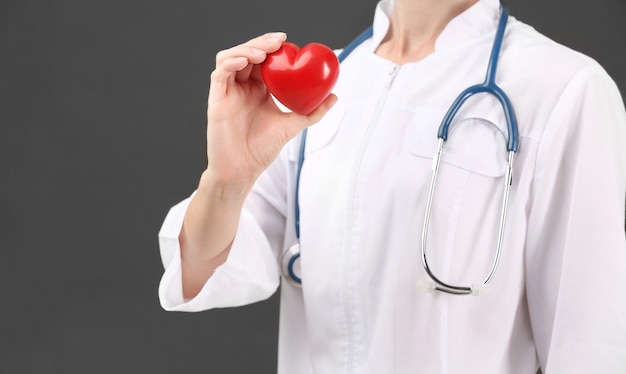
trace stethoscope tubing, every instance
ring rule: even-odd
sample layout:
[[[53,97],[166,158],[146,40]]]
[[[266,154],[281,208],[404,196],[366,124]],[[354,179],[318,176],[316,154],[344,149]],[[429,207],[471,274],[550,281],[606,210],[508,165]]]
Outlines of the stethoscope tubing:
[[[505,93],[495,82],[500,53],[508,19],[508,7],[503,3],[501,3],[501,15],[490,55],[485,81],[481,84],[472,86],[464,90],[453,103],[446,114],[438,131],[438,138],[447,140],[449,127],[458,111],[468,98],[476,94],[483,93],[490,94],[497,98],[503,109],[507,125],[508,134],[507,147],[508,151],[517,152],[519,144],[519,139],[517,123],[511,102]]]
[[[495,96],[502,107],[507,124],[508,137],[507,141],[508,159],[508,167],[506,173],[496,251],[490,270],[482,285],[488,284],[495,274],[501,255],[510,189],[512,182],[514,156],[519,146],[519,137],[517,123],[512,105],[507,95],[495,82],[499,58],[508,20],[508,7],[501,2],[501,14],[491,52],[486,75],[484,82],[465,89],[455,100],[444,117],[438,131],[438,148],[433,160],[432,173],[422,230],[421,250],[423,267],[428,275],[434,283],[431,289],[457,295],[477,294],[478,285],[466,286],[457,286],[446,283],[434,274],[428,262],[426,254],[427,237],[436,182],[443,150],[448,137],[448,130],[455,116],[464,103],[474,94],[485,93]],[[305,157],[306,141],[308,129],[304,129],[301,134],[295,185],[295,227],[297,243],[291,247],[283,254],[281,269],[284,277],[294,286],[301,287],[303,281],[296,273],[294,269],[295,263],[300,257],[300,214],[299,197],[301,173]],[[358,46],[373,35],[373,27],[370,26],[349,44],[344,49],[337,57],[340,63]]]

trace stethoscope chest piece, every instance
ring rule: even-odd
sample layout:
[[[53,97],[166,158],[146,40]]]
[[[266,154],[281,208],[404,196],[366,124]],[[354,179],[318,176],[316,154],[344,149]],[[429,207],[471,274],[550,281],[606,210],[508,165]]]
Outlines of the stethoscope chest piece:
[[[283,254],[281,260],[281,269],[283,273],[283,277],[291,284],[296,287],[301,288],[302,286],[300,270],[300,244],[298,243],[292,246],[286,251]]]

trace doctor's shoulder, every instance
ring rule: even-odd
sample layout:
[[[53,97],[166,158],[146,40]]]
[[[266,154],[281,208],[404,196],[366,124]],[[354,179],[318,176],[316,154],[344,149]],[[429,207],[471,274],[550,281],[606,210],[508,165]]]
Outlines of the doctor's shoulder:
[[[623,100],[615,83],[602,66],[591,57],[559,43],[542,34],[523,22],[515,20],[511,23],[506,39],[506,46],[502,54],[501,76],[503,88],[509,93],[520,122],[520,131],[530,138],[538,139],[554,117],[554,110],[578,111],[584,106],[593,111],[603,111],[603,105],[596,105],[601,100],[611,102],[613,106],[612,112],[618,117],[623,117]],[[570,124],[560,123],[559,127],[576,125],[569,120]],[[618,122],[624,118],[616,118]]]
[[[509,40],[510,51],[506,51],[517,63],[520,68],[533,72],[538,78],[546,80],[546,84],[558,84],[562,81],[566,82],[582,70],[593,70],[608,75],[602,66],[590,56],[586,55],[567,46],[559,43],[542,34],[531,26],[515,19],[509,29],[511,33],[507,36]]]
[[[517,74],[526,75],[526,79],[543,82],[543,84],[556,86],[567,85],[575,76],[587,71],[602,75],[609,79],[609,75],[599,63],[591,57],[555,41],[536,30],[531,26],[515,19],[509,27],[508,42],[509,50],[504,52],[504,56],[514,60],[513,66]]]

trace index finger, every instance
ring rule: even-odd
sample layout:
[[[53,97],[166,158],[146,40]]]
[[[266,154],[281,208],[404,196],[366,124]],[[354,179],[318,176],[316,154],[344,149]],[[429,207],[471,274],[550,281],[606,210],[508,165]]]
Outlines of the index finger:
[[[287,36],[284,32],[272,32],[259,36],[244,43],[222,51],[218,52],[216,56],[216,66],[218,66],[226,59],[234,57],[245,57],[255,63],[259,63],[264,60],[265,56],[259,56],[258,50],[266,54],[274,52],[280,48],[281,44],[285,41]],[[255,57],[259,58],[263,59],[259,61],[256,61]],[[257,53],[253,53],[255,49]]]

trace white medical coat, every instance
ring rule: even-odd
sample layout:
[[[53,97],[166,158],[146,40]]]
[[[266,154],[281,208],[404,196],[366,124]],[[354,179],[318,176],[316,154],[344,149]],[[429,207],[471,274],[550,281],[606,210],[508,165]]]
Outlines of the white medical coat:
[[[497,0],[482,0],[450,22],[436,42],[436,52],[420,61],[399,66],[373,53],[387,31],[390,3],[382,2],[376,10],[373,37],[358,47],[342,64],[336,91],[340,101],[319,123],[310,128],[300,186],[302,291],[282,281],[279,342],[279,373],[421,373],[534,374],[539,364],[548,373],[626,373],[626,248],[624,225],[626,178],[626,114],[615,84],[595,61],[551,41],[516,19],[509,20],[496,80],[511,98],[519,124],[520,146],[516,157],[502,257],[488,295],[478,297],[422,292],[416,285],[426,278],[420,259],[422,225],[438,126],[455,97],[466,87],[483,81],[500,12]],[[427,245],[429,261],[436,274],[454,284],[479,283],[487,274],[494,256],[506,162],[506,124],[498,102],[481,94],[464,106],[453,123],[440,170]],[[161,255],[166,269],[158,291],[163,308],[175,311],[194,311],[251,303],[271,296],[280,284],[279,259],[282,252],[295,243],[294,216],[295,173],[300,139],[293,140],[258,181],[246,202],[231,253],[193,300],[183,300],[178,237],[188,199],[172,208],[160,232]]]

